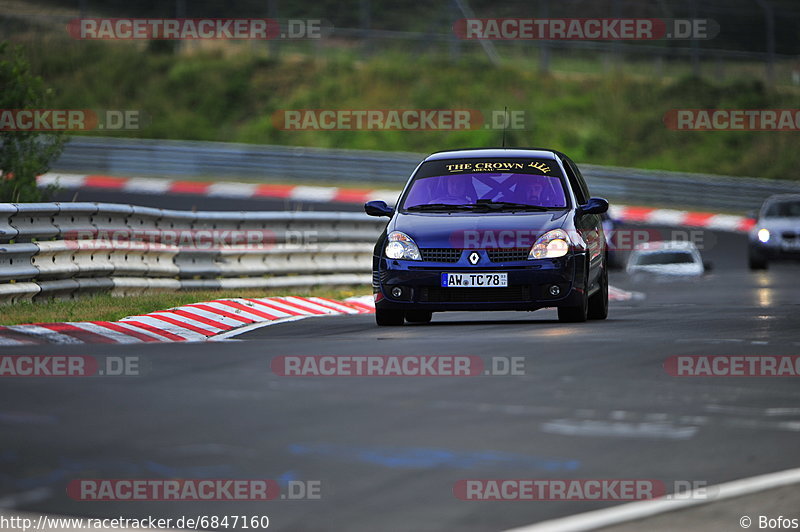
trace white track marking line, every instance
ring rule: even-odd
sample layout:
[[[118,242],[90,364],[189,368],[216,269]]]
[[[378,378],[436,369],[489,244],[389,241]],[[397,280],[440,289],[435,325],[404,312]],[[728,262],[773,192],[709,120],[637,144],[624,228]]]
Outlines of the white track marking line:
[[[683,494],[677,499],[658,499],[634,502],[542,522],[507,530],[506,532],[587,531],[642,519],[661,514],[695,506],[712,503],[789,485],[800,483],[800,467],[782,471],[755,476],[706,487]],[[706,498],[708,493],[717,493],[713,498]]]
[[[556,419],[541,424],[541,430],[547,433],[571,436],[607,437],[630,438],[642,438],[683,440],[693,438],[698,431],[698,427],[688,426],[677,426],[673,424],[661,423],[635,422],[596,420]]]

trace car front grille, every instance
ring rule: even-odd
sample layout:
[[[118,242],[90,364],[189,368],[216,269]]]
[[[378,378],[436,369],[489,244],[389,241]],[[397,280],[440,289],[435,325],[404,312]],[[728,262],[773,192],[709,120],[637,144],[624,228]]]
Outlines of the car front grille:
[[[522,302],[531,300],[529,286],[509,286],[511,287],[485,288],[448,288],[430,287],[421,289],[419,301],[424,302],[446,303],[451,302]]]
[[[424,261],[435,262],[456,263],[460,258],[462,253],[462,249],[444,248],[423,248],[419,250]]]
[[[433,262],[454,263],[459,261],[464,250],[451,248],[422,248],[420,251],[423,261]],[[529,248],[494,248],[484,250],[491,262],[505,262],[526,260],[530,251]]]
[[[502,262],[526,260],[529,254],[530,248],[497,248],[495,249],[487,249],[486,251],[489,257],[492,262]]]

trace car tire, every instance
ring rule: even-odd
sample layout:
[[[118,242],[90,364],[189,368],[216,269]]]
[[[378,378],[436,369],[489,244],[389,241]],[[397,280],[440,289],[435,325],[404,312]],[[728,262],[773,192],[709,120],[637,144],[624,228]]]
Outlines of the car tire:
[[[432,316],[432,311],[407,311],[405,314],[405,320],[410,323],[430,323]]]
[[[766,270],[768,269],[768,264],[767,260],[763,258],[756,253],[751,250],[748,256],[749,269],[753,271]]]
[[[400,326],[404,324],[404,312],[400,310],[382,309],[376,308],[375,315],[376,322],[378,326]]]
[[[588,305],[588,319],[597,320],[603,320],[607,318],[608,314],[608,273],[606,268],[603,269],[600,279],[600,286],[596,293],[589,298]]]

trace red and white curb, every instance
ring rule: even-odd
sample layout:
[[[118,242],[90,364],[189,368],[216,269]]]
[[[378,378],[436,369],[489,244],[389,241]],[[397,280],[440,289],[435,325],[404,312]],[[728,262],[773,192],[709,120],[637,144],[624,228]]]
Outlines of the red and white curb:
[[[680,210],[620,205],[611,205],[609,209],[609,216],[613,219],[631,223],[644,223],[658,225],[685,227],[694,227],[735,232],[748,232],[755,224],[755,220],[742,216]]]
[[[254,299],[248,298],[222,299],[191,304],[141,315],[127,317],[115,322],[103,321],[50,323],[0,326],[0,346],[52,344],[130,344],[160,342],[185,342],[227,339],[258,327],[317,316],[374,313],[374,301],[372,295],[336,300],[318,297],[301,297],[291,296]],[[611,301],[628,301],[641,299],[643,295],[636,292],[630,292],[609,286],[609,297]]]
[[[359,203],[379,199],[396,198],[399,194],[399,190],[358,189],[317,186],[273,184],[258,184],[226,181],[222,182],[194,181],[139,177],[135,178],[98,175],[87,175],[48,173],[38,177],[39,187],[54,185],[69,189],[87,188],[123,191],[131,193],[154,194],[184,194],[243,199],[274,198],[310,202]]]
[[[361,189],[315,186],[271,184],[258,184],[235,182],[212,182],[173,180],[157,178],[137,178],[91,175],[49,173],[38,177],[39,186],[56,185],[64,188],[77,189],[82,188],[115,190],[133,193],[156,194],[188,194],[217,197],[253,199],[262,198],[278,198],[296,201],[334,203],[361,203],[377,199],[390,200],[398,197],[400,190]],[[755,220],[742,216],[680,210],[630,206],[613,204],[610,209],[610,216],[619,221],[683,227],[694,227],[737,232],[747,232],[754,226]]]
[[[288,296],[256,299],[245,298],[223,299],[192,304],[137,316],[131,316],[115,322],[102,321],[51,323],[6,326],[0,327],[0,346],[48,344],[79,344],[94,343],[131,344],[157,342],[187,342],[226,338],[228,333],[243,332],[242,328],[257,324],[274,323],[316,316],[375,313],[372,296],[349,298],[341,301],[318,297],[300,297]]]
[[[756,499],[747,500],[741,498],[800,483],[800,468],[789,469],[740,479],[710,486],[706,486],[674,496],[669,496],[632,502],[540,522],[507,530],[504,532],[569,532],[592,531],[634,522],[638,525],[634,529],[647,530],[650,526],[646,519],[668,513],[688,510],[701,505],[711,505],[732,499],[740,499],[739,507],[744,510],[758,508]],[[739,517],[740,528],[745,529],[751,527],[751,517],[739,512],[736,506],[721,506],[716,514],[708,512],[718,522],[729,519],[734,523]],[[697,523],[711,524],[710,520],[702,520]],[[720,529],[732,529],[726,526]],[[757,514],[754,510],[750,515]],[[703,529],[701,524],[697,529]]]

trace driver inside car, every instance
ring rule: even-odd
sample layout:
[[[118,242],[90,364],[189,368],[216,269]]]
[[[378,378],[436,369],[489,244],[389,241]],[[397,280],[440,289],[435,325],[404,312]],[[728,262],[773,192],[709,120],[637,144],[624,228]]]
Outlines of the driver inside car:
[[[457,176],[451,176],[439,181],[437,193],[428,203],[440,203],[460,205],[463,204],[474,204],[477,198],[477,194],[470,180]]]

